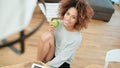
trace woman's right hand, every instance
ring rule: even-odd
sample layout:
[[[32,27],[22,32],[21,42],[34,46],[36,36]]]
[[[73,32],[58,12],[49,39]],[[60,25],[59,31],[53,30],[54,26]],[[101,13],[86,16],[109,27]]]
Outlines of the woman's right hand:
[[[55,29],[55,28],[52,22],[50,22],[49,25],[48,31],[49,31],[53,33]]]

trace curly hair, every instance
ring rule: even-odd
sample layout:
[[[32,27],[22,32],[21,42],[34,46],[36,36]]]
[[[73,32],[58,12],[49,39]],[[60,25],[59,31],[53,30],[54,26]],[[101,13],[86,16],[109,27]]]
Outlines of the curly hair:
[[[77,16],[77,21],[75,25],[74,24],[74,28],[77,30],[80,30],[84,28],[87,28],[87,26],[94,13],[93,10],[89,4],[87,0],[61,0],[60,3],[58,16],[63,19],[64,16],[68,9],[72,7],[75,7],[77,10],[78,15]]]

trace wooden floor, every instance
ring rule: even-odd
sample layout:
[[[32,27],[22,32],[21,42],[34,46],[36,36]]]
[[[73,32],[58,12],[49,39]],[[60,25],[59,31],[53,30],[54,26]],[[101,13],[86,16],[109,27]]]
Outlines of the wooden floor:
[[[104,63],[106,52],[109,50],[117,48],[120,48],[120,6],[119,8],[116,4],[115,6],[115,10],[116,9],[114,14],[113,15],[109,23],[103,21],[97,20],[92,20],[89,25],[88,29],[82,31],[83,39],[81,44],[80,45],[80,46],[76,52],[74,61],[71,63],[71,67],[74,68],[83,68],[88,65],[93,64],[98,64],[104,66]],[[47,30],[48,23],[44,23],[42,27],[33,35],[30,38],[26,39],[25,52],[23,54],[19,55],[15,53],[9,48],[7,47],[0,49],[0,66],[5,66],[12,65],[25,62],[28,61],[34,61],[36,60],[37,50],[38,43],[40,35]],[[34,13],[34,15],[31,21],[31,24],[26,28],[26,32],[27,32],[33,29],[34,26],[38,26],[37,25],[41,19],[39,10],[37,7],[36,10]],[[12,39],[18,36],[18,34],[11,35],[13,36],[8,37],[8,40]],[[19,48],[19,44],[16,44],[15,47]]]

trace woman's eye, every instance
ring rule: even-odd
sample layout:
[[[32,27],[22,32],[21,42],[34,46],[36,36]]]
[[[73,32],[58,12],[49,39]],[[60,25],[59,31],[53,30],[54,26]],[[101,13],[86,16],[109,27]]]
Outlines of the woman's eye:
[[[77,18],[73,16],[72,18],[75,19]]]
[[[68,11],[67,14],[68,15],[69,15]]]

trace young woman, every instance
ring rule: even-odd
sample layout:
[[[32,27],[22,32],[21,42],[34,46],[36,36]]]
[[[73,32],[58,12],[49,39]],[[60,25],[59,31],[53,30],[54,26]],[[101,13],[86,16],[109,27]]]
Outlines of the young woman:
[[[59,17],[63,20],[59,20],[60,24],[56,29],[53,25],[53,23],[50,23],[50,26],[47,32],[46,32],[40,37],[40,41],[39,44],[40,42],[38,49],[38,54],[37,58],[39,61],[43,61],[44,62],[50,66],[52,67],[50,68],[70,68],[70,63],[72,60],[74,56],[74,54],[76,50],[79,46],[81,42],[82,38],[82,36],[80,30],[84,29],[82,28],[87,28],[87,24],[88,24],[93,14],[93,11],[91,7],[88,3],[87,0],[62,0],[60,1],[59,12]]]

